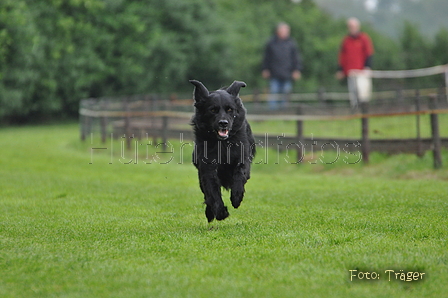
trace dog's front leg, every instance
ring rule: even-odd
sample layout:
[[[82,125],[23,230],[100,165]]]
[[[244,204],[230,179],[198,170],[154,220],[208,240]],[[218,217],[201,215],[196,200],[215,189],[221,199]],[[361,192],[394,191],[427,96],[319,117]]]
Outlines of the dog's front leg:
[[[221,187],[217,173],[217,165],[211,165],[203,164],[199,166],[199,172],[201,187],[202,191],[204,192],[206,208],[205,213],[208,220],[210,223],[215,218],[218,220],[222,220],[228,217],[229,215],[227,208],[224,205],[221,194]]]
[[[244,164],[241,164],[236,167],[234,171],[233,176],[231,190],[231,200],[232,206],[237,209],[240,205],[242,201],[244,196],[245,190],[244,186],[247,181],[246,173]]]

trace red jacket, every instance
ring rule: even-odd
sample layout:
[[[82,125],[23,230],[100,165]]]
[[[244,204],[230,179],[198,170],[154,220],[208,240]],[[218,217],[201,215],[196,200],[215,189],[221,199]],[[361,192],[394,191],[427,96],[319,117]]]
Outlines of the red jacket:
[[[367,67],[371,68],[371,56],[373,55],[374,51],[373,45],[369,36],[365,33],[361,32],[357,36],[353,36],[349,35],[344,38],[339,54],[339,69],[343,71],[346,76],[348,73],[351,69],[363,69]]]

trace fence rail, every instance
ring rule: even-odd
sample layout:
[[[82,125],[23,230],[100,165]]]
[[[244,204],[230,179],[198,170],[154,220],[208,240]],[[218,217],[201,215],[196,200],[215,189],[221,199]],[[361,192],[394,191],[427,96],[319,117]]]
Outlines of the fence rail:
[[[312,141],[323,145],[333,142],[337,144],[359,143],[362,150],[363,161],[368,163],[370,151],[375,151],[393,154],[398,153],[416,153],[419,157],[427,150],[432,150],[434,157],[434,167],[439,169],[442,165],[441,156],[441,147],[448,148],[448,139],[440,137],[438,114],[448,114],[448,104],[445,98],[446,94],[444,88],[433,89],[389,91],[376,94],[370,102],[365,102],[354,108],[349,104],[348,93],[325,93],[321,91],[314,94],[299,94],[290,96],[287,107],[282,110],[272,111],[268,109],[264,99],[259,94],[241,96],[248,110],[247,117],[249,121],[294,121],[296,125],[296,135],[284,136],[283,141],[298,144],[305,144]],[[126,135],[129,149],[131,145],[130,135],[139,138],[144,135],[154,138],[162,138],[162,143],[166,143],[168,138],[178,138],[181,133],[184,139],[193,139],[191,127],[186,127],[194,112],[192,100],[164,100],[159,97],[151,96],[127,97],[112,100],[106,98],[81,100],[80,107],[81,139],[84,140],[93,130],[95,125],[99,126],[102,141],[105,142],[108,136]],[[413,114],[417,120],[417,134],[415,138],[373,139],[369,136],[369,119],[379,117],[395,117]],[[330,120],[345,121],[359,118],[362,134],[361,139],[343,138],[331,138],[323,136],[312,139],[303,136],[303,129],[308,121],[326,121]],[[430,114],[431,128],[431,138],[421,138],[420,133],[420,116]],[[265,142],[263,133],[254,135],[258,142]],[[341,100],[342,104],[334,105],[328,98]],[[322,150],[332,150],[335,146],[323,146]],[[304,151],[300,148],[296,150],[299,158]],[[277,144],[267,142],[266,146],[275,147]]]

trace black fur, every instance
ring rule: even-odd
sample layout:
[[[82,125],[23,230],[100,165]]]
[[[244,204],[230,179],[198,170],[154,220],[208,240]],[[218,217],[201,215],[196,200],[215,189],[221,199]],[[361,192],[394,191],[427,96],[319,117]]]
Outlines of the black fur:
[[[238,208],[243,200],[245,184],[250,177],[250,168],[255,152],[255,143],[250,126],[245,117],[246,111],[238,95],[240,88],[246,86],[245,82],[234,81],[229,87],[210,92],[201,82],[194,80],[189,80],[195,87],[194,96],[196,111],[192,120],[195,136],[195,148],[193,154],[193,162],[198,170],[200,187],[203,193],[206,206],[205,214],[209,223],[215,219],[222,220],[229,216],[227,208],[222,201],[221,192],[221,187],[231,191],[230,199],[233,207]]]

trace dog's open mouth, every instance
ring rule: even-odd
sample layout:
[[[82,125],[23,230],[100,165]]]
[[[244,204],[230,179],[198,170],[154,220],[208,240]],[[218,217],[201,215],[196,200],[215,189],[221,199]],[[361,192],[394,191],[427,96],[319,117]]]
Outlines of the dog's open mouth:
[[[221,139],[225,139],[228,138],[229,134],[229,130],[225,129],[218,129],[218,135]]]

